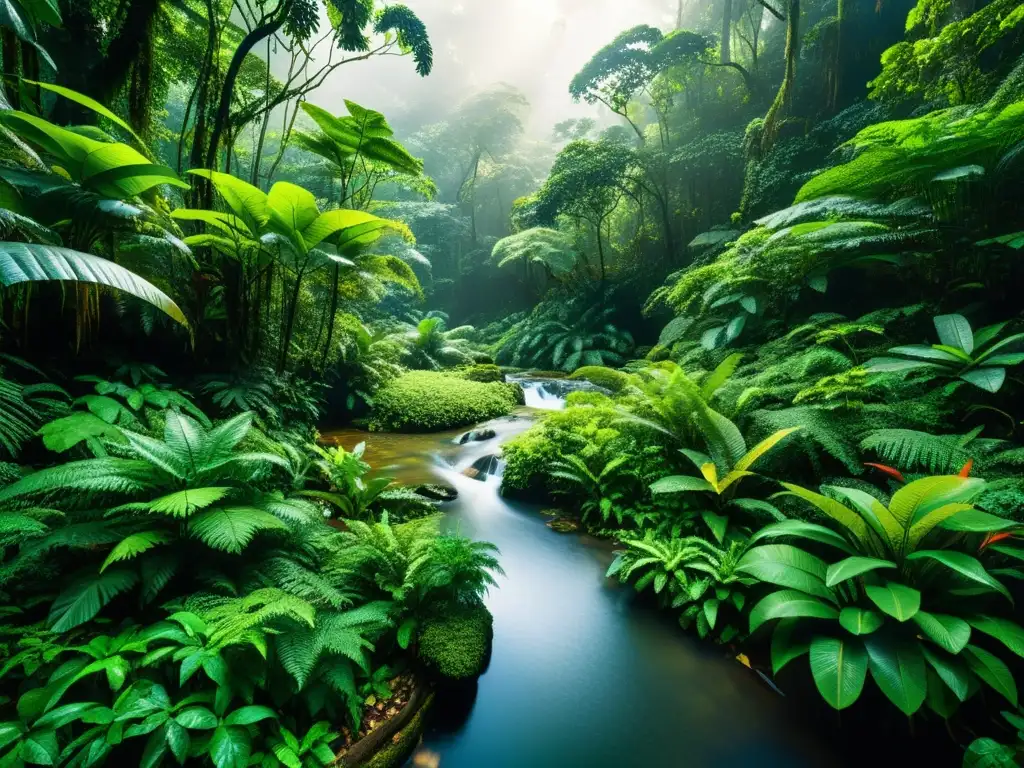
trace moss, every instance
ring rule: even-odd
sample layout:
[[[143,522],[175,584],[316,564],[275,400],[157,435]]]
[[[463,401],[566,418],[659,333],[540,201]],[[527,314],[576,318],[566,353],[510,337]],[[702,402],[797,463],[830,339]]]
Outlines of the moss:
[[[471,608],[425,621],[419,636],[419,657],[429,669],[449,680],[462,680],[478,676],[484,671],[493,635],[493,618],[483,603]]]
[[[431,432],[471,425],[510,413],[519,404],[511,385],[498,383],[485,384],[435,372],[415,371],[403,375],[377,393],[369,427],[375,431]]]
[[[599,366],[587,366],[579,369],[569,377],[573,380],[583,380],[614,393],[619,392],[629,384],[630,380],[628,374],[610,368]]]
[[[428,698],[406,726],[380,749],[364,764],[366,768],[398,768],[406,761],[415,749],[425,728],[426,722],[426,716],[434,701],[434,694],[430,694]]]
[[[452,373],[457,377],[471,381],[482,383],[488,383],[505,382],[505,375],[497,365],[489,364],[479,364],[460,369]]]

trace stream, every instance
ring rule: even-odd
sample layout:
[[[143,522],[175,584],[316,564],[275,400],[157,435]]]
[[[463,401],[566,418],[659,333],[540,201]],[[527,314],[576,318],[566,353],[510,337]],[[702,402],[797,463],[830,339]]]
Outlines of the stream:
[[[424,740],[408,764],[428,768],[579,768],[756,766],[760,768],[841,765],[834,754],[785,708],[785,699],[724,651],[682,631],[672,615],[635,600],[633,591],[603,578],[613,555],[611,544],[583,535],[554,533],[537,506],[501,498],[498,474],[475,480],[462,473],[482,458],[499,453],[499,445],[528,428],[542,409],[564,408],[564,395],[576,382],[522,380],[529,405],[515,414],[477,427],[496,430],[494,439],[460,445],[454,442],[463,431],[429,435],[366,434],[352,429],[323,435],[350,448],[367,439],[367,460],[382,472],[405,483],[442,482],[458,488],[459,500],[443,505],[449,527],[467,536],[496,543],[505,574],[485,600],[494,617],[494,651],[488,668],[470,692],[438,697]]]

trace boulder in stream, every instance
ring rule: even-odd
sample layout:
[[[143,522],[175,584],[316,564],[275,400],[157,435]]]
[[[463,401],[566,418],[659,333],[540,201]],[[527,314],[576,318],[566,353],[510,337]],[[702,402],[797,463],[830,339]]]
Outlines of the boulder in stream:
[[[456,500],[458,496],[458,489],[446,484],[423,484],[415,488],[415,492],[419,495],[437,501],[447,502]]]
[[[464,445],[470,442],[481,442],[493,439],[497,436],[496,430],[489,428],[474,430],[462,434],[453,441],[455,444]]]
[[[473,479],[484,480],[488,476],[498,474],[501,468],[501,461],[497,456],[492,454],[477,459],[471,466],[463,471],[464,475]]]

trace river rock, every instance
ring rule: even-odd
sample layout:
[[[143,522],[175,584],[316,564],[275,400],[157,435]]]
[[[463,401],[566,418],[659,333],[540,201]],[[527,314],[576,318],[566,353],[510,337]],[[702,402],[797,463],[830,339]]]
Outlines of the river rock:
[[[465,433],[456,438],[454,442],[459,445],[464,445],[470,442],[481,442],[493,439],[497,436],[496,431],[490,428],[484,428],[486,429],[474,430]]]
[[[482,457],[474,462],[472,466],[463,471],[464,475],[473,479],[484,480],[487,476],[497,474],[501,465],[500,459],[494,454]]]
[[[458,490],[451,486],[442,484],[426,484],[416,487],[415,492],[419,495],[432,500],[445,502],[454,501],[458,496]]]
[[[578,531],[580,526],[578,521],[570,518],[558,517],[546,523],[547,527],[559,533],[570,533]]]

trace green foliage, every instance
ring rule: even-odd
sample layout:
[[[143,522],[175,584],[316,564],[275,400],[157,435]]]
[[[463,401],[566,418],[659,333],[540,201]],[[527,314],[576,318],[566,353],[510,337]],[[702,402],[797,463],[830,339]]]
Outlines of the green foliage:
[[[631,334],[616,327],[611,321],[615,311],[613,307],[602,308],[594,306],[577,313],[574,308],[552,303],[540,305],[529,317],[509,329],[496,344],[496,358],[499,363],[528,368],[572,372],[581,367],[615,365],[625,363],[625,356],[635,345]]]
[[[637,593],[651,587],[662,605],[673,610],[684,609],[678,618],[683,629],[695,625],[701,639],[712,636],[718,643],[728,643],[744,637],[746,632],[739,619],[747,602],[747,589],[754,581],[738,573],[736,569],[747,543],[738,539],[721,548],[703,538],[692,536],[665,540],[648,533],[643,539],[625,539],[626,550],[619,552],[606,573],[628,583],[632,580]]]
[[[944,315],[933,318],[941,344],[928,346],[918,345],[891,348],[888,353],[902,356],[874,358],[866,363],[868,372],[908,372],[921,371],[934,374],[955,376],[987,392],[996,393],[1001,389],[1006,379],[1006,366],[1014,366],[1024,362],[1024,353],[1012,351],[1024,344],[1024,334],[1016,334],[1003,338],[999,338],[1009,323],[1001,323],[983,328],[975,333],[967,319],[960,315]]]
[[[492,252],[492,259],[501,268],[520,262],[541,265],[554,276],[561,276],[570,273],[575,269],[578,258],[571,238],[556,230],[541,228],[531,228],[504,238],[496,243]]]
[[[508,414],[517,406],[517,399],[508,385],[498,383],[484,384],[434,372],[414,371],[402,375],[377,393],[371,418],[371,426],[374,430],[424,432],[437,431],[470,425]]]
[[[750,610],[751,633],[768,621],[781,619],[772,638],[773,670],[809,651],[811,671],[822,697],[837,710],[850,706],[860,697],[868,671],[884,695],[903,713],[910,716],[924,705],[946,718],[981,684],[986,684],[1016,706],[1017,692],[1008,668],[997,656],[970,641],[979,633],[995,638],[1017,654],[1024,650],[1018,641],[1023,630],[1011,621],[999,617],[1001,598],[1011,599],[1009,591],[978,559],[989,554],[964,538],[1015,527],[1013,522],[977,511],[970,503],[984,487],[984,481],[957,476],[937,476],[920,479],[899,489],[887,504],[861,489],[839,486],[821,489],[827,496],[785,483],[787,493],[810,503],[828,525],[788,520],[762,529],[752,539],[760,544],[749,550],[738,565],[738,571],[782,589],[765,597]],[[801,539],[842,558],[825,560],[791,544],[773,543],[784,538]],[[821,620],[838,621],[839,629]]]
[[[425,621],[418,637],[418,654],[421,661],[440,676],[450,680],[462,680],[478,676],[483,672],[489,654],[493,631],[491,614],[481,603],[473,607]]]
[[[629,375],[616,370],[601,366],[584,366],[579,368],[570,376],[570,380],[579,380],[586,381],[598,387],[605,389],[614,394],[621,392],[624,388],[630,385],[630,379]]]

